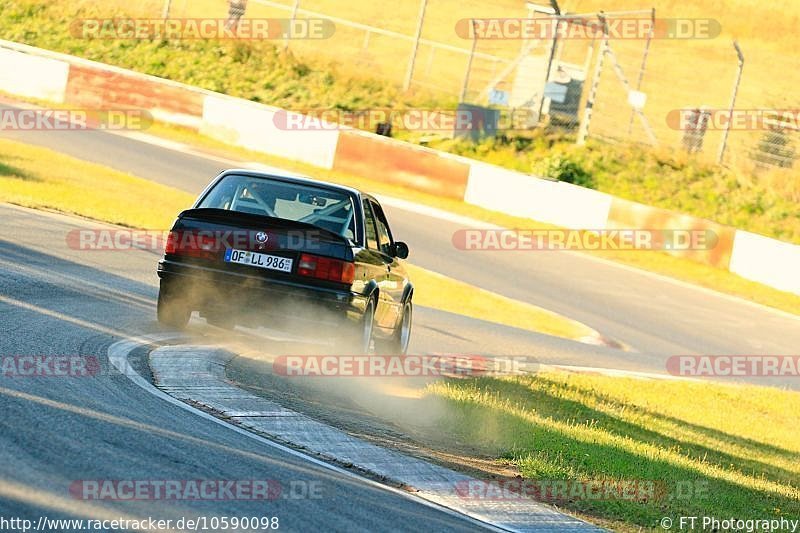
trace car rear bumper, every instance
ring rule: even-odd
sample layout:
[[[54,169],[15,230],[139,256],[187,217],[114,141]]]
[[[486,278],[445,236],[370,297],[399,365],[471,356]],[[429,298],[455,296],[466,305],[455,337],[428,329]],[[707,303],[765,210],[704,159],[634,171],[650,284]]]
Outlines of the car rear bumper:
[[[161,279],[162,289],[166,286],[172,295],[185,299],[193,309],[204,315],[214,313],[242,324],[271,325],[290,330],[313,327],[335,328],[359,322],[366,309],[367,296],[355,293],[347,289],[331,289],[227,272],[163,259],[158,265],[158,275]]]

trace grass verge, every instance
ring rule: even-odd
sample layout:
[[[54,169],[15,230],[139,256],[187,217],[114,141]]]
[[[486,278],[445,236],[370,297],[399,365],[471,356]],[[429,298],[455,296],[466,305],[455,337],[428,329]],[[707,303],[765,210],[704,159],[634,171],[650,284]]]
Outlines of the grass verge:
[[[800,405],[799,392],[770,387],[705,381],[651,380],[551,371],[522,376],[485,376],[457,379],[379,378],[303,379],[275,375],[272,370],[273,357],[257,348],[244,346],[226,368],[226,375],[247,390],[373,442],[465,473],[483,482],[455,487],[465,500],[533,498],[554,505],[611,530],[628,532],[663,531],[659,522],[665,517],[672,519],[676,530],[681,516],[751,519],[800,519],[800,444],[796,436],[796,413]],[[727,531],[731,529],[709,527],[705,530]]]
[[[800,518],[800,446],[794,426],[800,398],[796,392],[764,387],[693,382],[653,381],[560,373],[515,378],[485,378],[429,383],[422,401],[444,400],[447,415],[437,419],[437,433],[455,442],[468,443],[474,454],[493,456],[528,480],[613,483],[631,481],[655,480],[662,489],[653,496],[635,499],[583,497],[579,491],[557,503],[580,514],[607,520],[614,529],[636,531],[639,527],[658,529],[660,518],[686,516],[734,517],[743,519]]]
[[[195,199],[193,195],[128,174],[98,165],[81,161],[53,151],[8,140],[0,139],[0,201],[33,208],[45,208],[129,227],[151,229],[168,228],[177,213],[191,205]]]
[[[177,213],[191,205],[195,197],[184,192],[99,165],[85,162],[45,149],[7,140],[0,139],[0,201],[35,208],[46,208],[129,227],[147,229],[168,229]],[[409,265],[415,285],[415,303],[476,318],[546,334],[575,339],[591,335],[593,330],[577,322],[529,304],[513,300],[421,268]]]

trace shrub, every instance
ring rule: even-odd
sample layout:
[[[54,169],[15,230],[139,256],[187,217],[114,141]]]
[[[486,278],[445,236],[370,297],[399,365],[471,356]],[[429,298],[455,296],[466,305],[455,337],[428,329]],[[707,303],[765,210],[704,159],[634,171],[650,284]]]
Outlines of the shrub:
[[[545,158],[533,165],[533,169],[534,173],[562,181],[589,188],[595,188],[595,182],[591,174],[583,168],[581,164],[562,155],[552,155]]]

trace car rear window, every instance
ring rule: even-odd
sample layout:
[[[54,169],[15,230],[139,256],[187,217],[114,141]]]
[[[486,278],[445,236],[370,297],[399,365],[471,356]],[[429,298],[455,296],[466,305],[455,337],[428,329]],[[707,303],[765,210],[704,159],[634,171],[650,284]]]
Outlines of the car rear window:
[[[200,202],[198,208],[214,208],[273,217],[294,221],[308,223],[333,232],[353,241],[356,235],[355,226],[354,207],[350,196],[346,193],[328,189],[266,178],[238,175],[228,175],[218,182]]]

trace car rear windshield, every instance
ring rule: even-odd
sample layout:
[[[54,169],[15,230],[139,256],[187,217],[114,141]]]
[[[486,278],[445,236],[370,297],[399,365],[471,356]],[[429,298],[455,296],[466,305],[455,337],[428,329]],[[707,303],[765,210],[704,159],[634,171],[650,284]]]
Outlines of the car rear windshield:
[[[344,192],[306,185],[286,182],[268,178],[238,175],[228,175],[218,182],[199,204],[198,208],[214,208],[273,217],[299,222],[308,223],[333,232],[353,241],[356,235],[353,203],[350,196]]]

